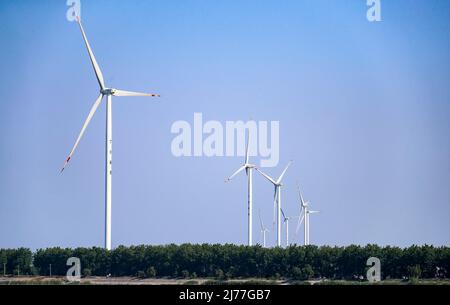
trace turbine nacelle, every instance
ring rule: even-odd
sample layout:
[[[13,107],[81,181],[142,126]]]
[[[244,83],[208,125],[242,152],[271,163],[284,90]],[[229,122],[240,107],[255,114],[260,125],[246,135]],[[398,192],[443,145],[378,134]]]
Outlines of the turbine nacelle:
[[[111,95],[114,95],[115,89],[111,88],[104,88],[106,89],[102,89],[101,88],[100,93],[105,96]]]

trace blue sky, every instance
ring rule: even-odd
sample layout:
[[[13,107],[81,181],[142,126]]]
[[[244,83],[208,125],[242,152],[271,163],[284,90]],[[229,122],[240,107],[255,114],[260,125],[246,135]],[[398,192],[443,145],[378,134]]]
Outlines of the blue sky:
[[[311,217],[311,242],[320,245],[377,244],[405,246],[419,244],[449,245],[450,188],[449,143],[450,92],[450,1],[382,1],[382,22],[371,23],[366,20],[366,1],[88,1],[82,2],[82,18],[89,40],[109,86],[123,89],[158,92],[162,95],[158,102],[144,98],[122,98],[114,100],[113,119],[114,155],[112,245],[184,243],[246,243],[246,178],[243,174],[227,185],[223,180],[243,162],[240,157],[176,158],[171,154],[171,125],[178,120],[193,121],[193,112],[202,112],[204,120],[263,120],[280,122],[280,166],[265,170],[276,177],[291,158],[295,163],[286,175],[283,203],[287,214],[298,214],[296,180],[301,183],[306,198],[322,213]],[[0,1],[0,169],[0,247],[102,246],[104,234],[104,156],[105,106],[99,108],[67,170],[61,175],[59,171],[98,92],[98,87],[77,24],[66,20],[66,1],[17,1]],[[272,187],[261,176],[255,175],[255,213],[254,240],[260,241],[256,212],[260,209],[266,224],[272,229]],[[274,243],[275,233],[271,231],[268,236],[269,245]],[[302,237],[292,234],[290,240],[301,243]]]

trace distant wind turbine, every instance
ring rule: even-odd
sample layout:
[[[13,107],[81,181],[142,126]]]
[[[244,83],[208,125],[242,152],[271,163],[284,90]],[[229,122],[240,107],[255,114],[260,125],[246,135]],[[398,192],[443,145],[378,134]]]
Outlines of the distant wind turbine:
[[[263,239],[263,246],[265,249],[266,245],[266,233],[270,231],[266,228],[265,227],[262,220],[260,213],[260,210],[259,213],[260,226]]]
[[[244,164],[229,177],[224,181],[227,182],[234,178],[237,174],[244,170],[246,171],[248,182],[248,246],[252,246],[253,243],[252,238],[252,208],[253,203],[252,188],[252,179],[253,169],[256,168],[255,165],[249,163],[249,150],[250,132],[249,132],[246,145],[245,161]]]
[[[84,123],[80,133],[61,170],[62,173],[71,159],[85,131],[102,100],[106,95],[106,143],[105,148],[106,152],[105,157],[106,160],[105,171],[105,248],[110,251],[111,247],[111,215],[112,193],[112,96],[148,96],[152,97],[159,96],[158,94],[143,93],[120,90],[106,87],[102,73],[93,53],[86,36],[79,17],[76,18],[76,19],[81,31],[96,77],[100,87],[100,94],[94,103]]]
[[[280,176],[277,180],[275,180],[257,168],[255,169],[274,185],[274,218],[275,216],[275,210],[276,208],[277,220],[277,246],[280,247],[281,245],[281,196],[282,180],[287,170],[290,166],[292,163],[292,161],[290,161]]]
[[[309,206],[310,202],[308,201],[305,202],[299,187],[298,188],[301,208],[300,213],[299,221],[297,225],[296,231],[296,235],[297,234],[299,230],[302,223],[303,221],[304,225],[304,244],[305,246],[310,244],[309,235],[309,215],[312,214],[321,212],[319,211],[313,211],[309,210]]]
[[[292,219],[300,217],[298,216],[290,217],[285,214],[282,208],[281,210],[282,214],[284,223],[285,223],[286,229],[286,247],[289,247],[289,220]]]

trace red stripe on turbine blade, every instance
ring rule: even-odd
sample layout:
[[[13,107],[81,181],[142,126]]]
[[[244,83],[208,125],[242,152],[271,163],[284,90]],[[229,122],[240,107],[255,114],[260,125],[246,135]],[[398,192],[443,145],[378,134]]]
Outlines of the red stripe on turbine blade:
[[[72,157],[68,157],[67,160],[66,160],[64,165],[60,172],[61,173],[62,173],[67,165],[71,158]]]

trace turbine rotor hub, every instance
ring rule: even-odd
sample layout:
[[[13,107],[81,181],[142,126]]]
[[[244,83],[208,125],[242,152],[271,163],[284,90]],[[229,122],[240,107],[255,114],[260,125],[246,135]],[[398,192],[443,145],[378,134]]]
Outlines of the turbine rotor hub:
[[[110,88],[106,88],[102,90],[99,91],[104,95],[113,95],[115,91],[115,89]]]

